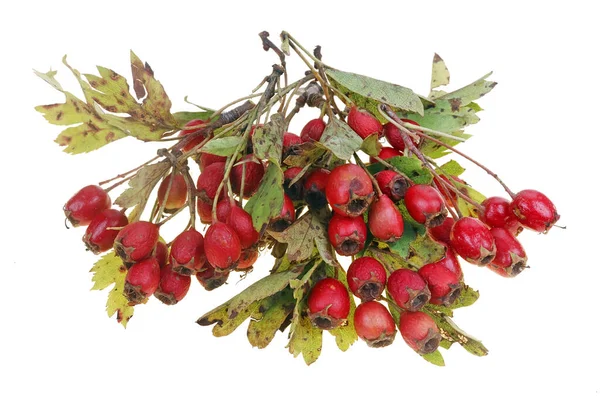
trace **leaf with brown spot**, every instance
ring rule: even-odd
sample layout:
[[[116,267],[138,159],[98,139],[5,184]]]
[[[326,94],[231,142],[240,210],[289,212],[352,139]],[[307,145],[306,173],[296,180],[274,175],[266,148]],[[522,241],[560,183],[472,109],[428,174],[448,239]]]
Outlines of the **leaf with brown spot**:
[[[488,349],[479,341],[460,329],[453,321],[450,317],[438,312],[433,312],[426,309],[424,311],[432,317],[442,334],[442,338],[447,341],[452,343],[455,342],[459,343],[465,350],[477,356],[484,356],[488,354]]]
[[[153,189],[160,179],[164,177],[170,169],[171,165],[169,161],[165,160],[154,164],[146,165],[135,174],[128,182],[129,186],[115,201],[115,204],[119,205],[120,207],[127,208],[133,207],[146,201],[150,195]]]
[[[275,163],[279,163],[282,155],[284,128],[285,130],[285,123],[284,118],[281,114],[277,113],[272,115],[269,122],[262,127],[257,127],[252,138],[254,153],[259,159],[265,159]]]
[[[322,348],[322,330],[313,326],[308,316],[304,315],[298,317],[294,328],[290,335],[290,339],[287,346],[290,352],[295,357],[302,354],[306,364],[309,365],[315,362],[320,355]]]
[[[365,139],[364,139],[361,145],[361,150],[370,156],[378,156],[382,148],[382,144],[379,140],[378,135],[370,135]]]
[[[283,163],[288,166],[293,167],[299,167],[303,168],[307,165],[315,163],[318,160],[326,153],[326,149],[316,144],[316,142],[310,141],[311,142],[306,142],[296,147],[294,154],[287,156]]]
[[[277,163],[270,163],[262,180],[258,190],[248,201],[245,206],[245,211],[249,213],[252,217],[254,227],[259,232],[263,232],[270,220],[274,217],[280,214],[283,204],[284,195],[283,188],[283,172]]]
[[[438,87],[448,85],[450,82],[450,75],[445,63],[443,59],[435,52],[432,64],[432,69],[431,82],[430,87],[432,91]],[[431,94],[429,98],[432,98]]]
[[[279,232],[269,231],[269,235],[279,242],[288,244],[286,253],[288,258],[291,262],[299,262],[311,258],[316,243],[320,243],[317,247],[323,252],[331,263],[337,263],[334,257],[328,254],[326,247],[328,243],[326,228],[324,224],[312,213],[308,212],[283,231]]]
[[[320,140],[317,144],[323,146],[330,151],[337,157],[343,160],[350,160],[355,152],[361,148],[362,140],[360,136],[349,127],[347,123],[336,118],[332,118],[327,124]]]
[[[251,345],[262,349],[268,346],[274,337],[276,333],[284,323],[292,312],[294,307],[295,301],[292,294],[292,290],[289,287],[276,294],[260,301],[257,312],[253,313],[248,327],[247,334],[248,339]]]

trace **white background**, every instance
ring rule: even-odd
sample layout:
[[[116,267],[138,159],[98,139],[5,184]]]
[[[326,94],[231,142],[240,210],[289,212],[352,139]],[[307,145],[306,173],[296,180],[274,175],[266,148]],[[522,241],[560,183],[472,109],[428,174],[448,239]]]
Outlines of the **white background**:
[[[403,2],[305,2],[187,3],[181,2],[10,2],[0,15],[2,150],[2,241],[0,321],[0,399],[62,398],[67,399],[234,397],[290,398],[488,398],[600,398],[598,311],[597,167],[598,139],[598,25],[591,1],[547,2]],[[444,58],[451,72],[451,88],[461,87],[493,69],[498,86],[482,100],[481,122],[467,130],[475,136],[461,148],[497,172],[515,190],[536,187],[555,201],[567,230],[553,229],[547,236],[525,232],[520,238],[528,253],[531,267],[513,281],[465,264],[466,282],[482,292],[475,306],[456,312],[456,322],[491,349],[488,357],[475,358],[457,346],[445,352],[446,368],[429,365],[405,346],[400,336],[391,348],[370,349],[360,341],[344,354],[337,349],[331,336],[325,333],[322,357],[310,367],[287,353],[285,334],[280,334],[267,350],[252,349],[242,328],[227,338],[213,338],[210,329],[196,325],[194,320],[264,274],[270,268],[267,255],[246,280],[231,279],[229,286],[208,294],[194,282],[188,298],[171,308],[154,300],[138,308],[126,331],[104,314],[106,292],[92,292],[89,271],[96,258],[84,251],[80,230],[64,229],[62,205],[78,188],[113,176],[153,157],[156,146],[126,139],[89,155],[68,156],[52,141],[61,128],[50,125],[32,109],[35,105],[62,102],[64,97],[31,73],[57,68],[59,81],[69,90],[77,90],[72,75],[60,62],[64,53],[78,70],[93,73],[95,64],[109,67],[129,77],[129,49],[149,63],[173,100],[173,110],[192,110],[182,97],[215,108],[249,93],[278,59],[262,50],[257,33],[267,29],[275,42],[284,28],[309,48],[320,43],[327,64],[408,86],[427,95],[431,61],[434,51]],[[466,162],[466,180],[487,195],[501,195],[501,188],[488,176]],[[299,63],[290,61],[292,77],[304,72]],[[299,115],[306,120],[315,116],[308,110]]]

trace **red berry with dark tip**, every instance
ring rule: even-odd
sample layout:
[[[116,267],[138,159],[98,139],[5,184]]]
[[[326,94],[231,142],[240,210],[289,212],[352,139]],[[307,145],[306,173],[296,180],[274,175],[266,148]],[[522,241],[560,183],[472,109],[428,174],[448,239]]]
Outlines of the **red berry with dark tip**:
[[[349,256],[357,254],[364,248],[367,236],[367,227],[362,217],[345,217],[334,213],[329,222],[328,233],[329,240],[337,253],[343,256]]]
[[[386,195],[382,195],[373,202],[369,210],[368,221],[369,228],[374,237],[382,241],[393,242],[399,239],[402,235],[404,231],[404,224],[402,216],[399,210],[391,199]]]
[[[303,181],[304,177],[302,177],[291,185],[289,184],[294,180],[295,180],[299,173],[302,172],[302,168],[298,167],[292,167],[287,169],[284,173],[284,190],[285,192],[291,200],[296,201],[302,200],[304,195],[303,186]]]
[[[206,262],[201,270],[196,274],[196,278],[206,291],[211,291],[223,285],[227,280],[231,271],[225,270],[213,267],[209,262]]]
[[[220,162],[225,163],[227,158],[223,156],[216,155],[208,153],[201,153],[199,159],[199,164],[200,170],[201,172],[205,170],[209,165]]]
[[[454,219],[451,217],[447,217],[442,224],[434,227],[428,227],[427,230],[431,238],[445,245],[450,245],[450,232],[454,223]]]
[[[247,270],[251,268],[258,258],[259,254],[258,250],[254,247],[250,247],[252,248],[247,248],[242,251],[240,258],[236,266],[235,271],[243,271]]]
[[[373,199],[374,194],[372,183],[368,175],[360,166],[353,164],[345,164],[335,168],[330,174],[326,189],[326,197],[334,212],[344,216],[355,217],[363,214],[367,209]]]
[[[159,227],[151,222],[145,221],[138,221],[127,225],[119,231],[115,239],[114,246],[116,252],[126,264],[135,263],[151,256],[159,239]]]
[[[442,263],[437,262],[424,265],[419,269],[418,273],[426,282],[431,294],[430,303],[438,305],[443,305],[447,306],[453,303],[459,297],[462,290],[462,285],[457,274],[451,271]]]
[[[198,119],[195,119],[188,122],[180,132],[178,136],[183,137],[195,133],[196,133],[200,130],[205,126],[207,121],[202,120]],[[188,152],[201,143],[205,139],[204,135],[200,134],[195,138],[193,139],[184,146],[182,150],[185,152]]]
[[[111,206],[111,200],[107,192],[99,186],[95,185],[89,185],[80,190],[67,201],[63,208],[66,217],[73,226],[88,226],[94,217]]]
[[[157,289],[154,293],[155,297],[165,304],[170,305],[174,305],[183,299],[188,292],[191,282],[191,277],[188,275],[181,275],[173,270],[170,265],[167,265],[161,268],[159,285]]]
[[[158,189],[157,198],[160,205],[164,204],[164,212],[171,213],[181,208],[186,205],[188,189],[186,181],[181,173],[177,173],[175,174],[171,174],[164,178]]]
[[[308,122],[303,128],[300,135],[302,142],[315,141],[319,141],[325,129],[326,125],[323,119],[314,119]]]
[[[410,270],[401,268],[394,271],[390,274],[387,283],[387,289],[390,295],[396,304],[403,309],[410,311],[415,311],[420,309],[430,300],[430,292],[426,283],[422,277],[417,272]]]
[[[383,132],[389,144],[396,149],[403,152],[405,149],[405,144],[400,133],[400,129],[390,122],[387,122],[383,127]],[[401,119],[401,121],[410,123],[414,125],[420,125],[414,121],[406,119]],[[418,145],[412,137],[411,140],[416,147]]]
[[[376,178],[378,185],[383,193],[388,196],[395,202],[399,201],[404,197],[407,190],[411,185],[408,178],[392,170],[384,170],[377,173],[374,177]]]
[[[257,191],[259,187],[265,172],[264,166],[260,160],[250,154],[241,158],[233,168],[232,167],[230,178],[233,192],[238,195],[240,194],[243,186],[243,192],[244,198],[249,198]]]
[[[376,134],[379,136],[381,133],[383,128],[381,123],[371,114],[367,111],[363,111],[359,110],[356,106],[353,106],[348,114],[347,123],[363,140],[372,134]]]
[[[293,202],[290,197],[284,194],[284,199],[281,211],[279,215],[271,220],[269,225],[269,229],[276,232],[281,232],[288,228],[295,220],[296,218],[295,210]]]
[[[211,204],[215,197],[218,189],[224,177],[225,167],[225,162],[216,162],[206,167],[199,176],[197,180],[198,199],[202,200],[205,204]],[[224,188],[222,188],[219,194],[219,199],[223,198],[225,194]]]
[[[535,190],[523,190],[515,195],[511,204],[512,211],[520,223],[525,227],[538,232],[547,233],[550,229],[557,222],[560,217],[555,206],[545,194]]]
[[[152,257],[135,263],[128,269],[125,281],[124,292],[125,296],[131,304],[139,304],[145,302],[147,298],[155,292],[158,287],[160,280],[160,267],[156,258]]]
[[[441,334],[434,320],[427,314],[420,311],[414,312],[405,312],[401,314],[399,324],[399,330],[404,340],[413,350],[422,355],[434,352],[438,347],[441,340]]]
[[[378,155],[379,158],[385,160],[395,157],[400,156],[402,156],[403,153],[396,149],[391,147],[383,147],[380,151]],[[379,161],[373,157],[370,157],[370,163],[375,163]]]
[[[128,224],[128,218],[120,211],[112,209],[106,209],[94,217],[88,226],[84,235],[83,240],[87,248],[95,254],[99,254],[112,248],[114,244],[115,239],[118,235],[119,229],[112,229],[123,227]]]
[[[234,229],[224,223],[218,221],[210,225],[205,235],[204,246],[206,257],[209,263],[216,268],[225,269],[234,268],[241,255],[241,243]]]
[[[404,199],[407,210],[414,220],[428,227],[433,227],[443,224],[447,216],[447,210],[444,204],[444,201],[440,193],[434,188],[428,185],[419,184],[410,187],[406,192]]]
[[[349,315],[350,307],[350,298],[347,289],[340,281],[333,278],[324,278],[315,284],[312,288],[308,296],[307,303],[309,313],[309,317],[314,325],[321,329],[332,329],[344,323]]]
[[[182,275],[191,275],[197,273],[203,266],[206,259],[204,248],[204,238],[201,233],[192,228],[179,234],[173,241],[171,245],[170,258],[170,262],[173,270]]]
[[[390,313],[385,306],[375,301],[368,301],[361,304],[356,308],[354,316],[354,325],[357,335],[369,345],[367,346],[376,348],[388,346],[393,342],[396,334],[396,328],[395,323]]]
[[[491,232],[494,238],[496,247],[496,256],[488,266],[492,270],[505,277],[515,277],[527,267],[527,256],[521,244],[507,228],[491,228]]]
[[[287,132],[285,132],[283,138],[282,144],[283,148],[284,153],[285,152],[292,146],[298,145],[302,143],[302,141],[301,137],[293,133]]]
[[[378,299],[386,286],[387,275],[385,269],[381,263],[372,257],[360,257],[353,261],[348,268],[347,275],[348,286],[352,293],[363,301],[366,301]]]
[[[325,193],[329,178],[330,170],[319,168],[314,170],[309,174],[306,177],[303,184],[303,188],[304,198],[309,207],[316,209],[322,208],[327,205],[327,201]]]
[[[493,236],[487,226],[478,219],[470,217],[462,217],[453,225],[450,235],[450,246],[455,252],[467,261],[476,265],[483,266],[490,263],[494,258],[496,254],[496,248]]]

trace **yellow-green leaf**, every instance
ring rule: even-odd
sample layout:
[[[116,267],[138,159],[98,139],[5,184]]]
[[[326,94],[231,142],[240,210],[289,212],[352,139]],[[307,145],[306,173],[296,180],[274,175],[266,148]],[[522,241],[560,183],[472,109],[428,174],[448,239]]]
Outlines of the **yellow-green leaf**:
[[[287,288],[282,291],[270,297],[264,299],[260,302],[256,313],[252,314],[247,333],[248,339],[252,346],[265,349],[272,340],[277,332],[287,319],[293,310],[295,302],[290,288]]]
[[[245,211],[249,213],[252,217],[254,227],[259,232],[263,232],[272,217],[279,215],[283,205],[283,172],[277,163],[270,163],[266,171],[258,190],[248,201],[245,206]]]
[[[140,169],[133,178],[128,181],[129,187],[115,200],[115,204],[125,208],[133,207],[146,201],[155,186],[162,177],[164,177],[169,170],[171,166],[170,162],[165,160],[154,164],[147,165]]]
[[[445,63],[443,59],[435,52],[432,64],[431,89],[432,90],[445,85],[449,84],[450,80],[450,75]]]
[[[291,354],[293,354],[295,358],[300,354],[302,354],[306,364],[309,365],[315,362],[320,355],[322,347],[322,330],[313,326],[307,315],[299,316],[294,329],[291,333],[289,342],[287,346]]]
[[[285,124],[283,115],[277,113],[272,115],[270,121],[262,127],[257,128],[252,138],[254,153],[259,159],[265,159],[275,163],[280,163],[282,153]]]
[[[362,142],[361,137],[344,122],[336,118],[331,118],[326,126],[319,143],[332,152],[334,155],[343,160],[349,160],[355,152],[361,148]]]
[[[281,243],[288,243],[287,256],[290,261],[295,262],[303,261],[309,259],[313,253],[315,245],[315,241],[319,243],[322,251],[326,252],[325,244],[328,243],[326,229],[325,225],[312,213],[308,212],[283,231],[279,232],[269,231],[269,234],[276,240]],[[330,257],[326,254],[330,262],[333,262]]]

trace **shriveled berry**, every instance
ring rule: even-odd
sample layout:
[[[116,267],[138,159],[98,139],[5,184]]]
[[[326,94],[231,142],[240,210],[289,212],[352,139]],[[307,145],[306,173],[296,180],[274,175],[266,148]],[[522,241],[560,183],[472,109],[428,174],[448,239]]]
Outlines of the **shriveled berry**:
[[[206,257],[209,263],[216,268],[227,269],[234,267],[239,259],[241,254],[241,246],[240,241],[235,231],[227,224],[217,221],[210,225],[205,235],[204,246]]]
[[[258,258],[259,252],[255,247],[250,247],[252,248],[247,248],[242,251],[240,258],[237,265],[235,269],[237,271],[243,271],[247,270],[251,268]]]
[[[185,206],[187,199],[187,195],[188,189],[186,181],[181,173],[177,173],[175,174],[171,174],[164,178],[159,186],[157,196],[158,201],[161,206],[164,201],[164,212],[171,213]]]
[[[431,295],[427,285],[423,278],[417,272],[407,269],[400,268],[394,271],[390,274],[387,283],[387,289],[390,295],[396,304],[403,309],[410,311],[415,311],[421,309],[429,300]]]
[[[250,198],[258,189],[265,172],[264,166],[261,161],[257,159],[251,154],[243,157],[231,170],[230,178],[233,192],[238,195],[240,194],[243,186],[243,192],[244,198]]]
[[[284,199],[281,212],[276,218],[271,219],[269,226],[269,229],[276,232],[281,232],[288,228],[295,220],[296,216],[293,202],[288,196],[284,194]]]
[[[431,238],[445,245],[450,245],[450,232],[454,223],[454,219],[450,217],[447,217],[442,224],[434,227],[428,227],[427,230]]]
[[[404,199],[407,210],[413,219],[422,224],[424,224],[428,227],[434,227],[440,225],[445,221],[448,212],[444,204],[444,201],[440,193],[434,188],[428,185],[418,184],[410,187],[406,192]]]
[[[488,227],[478,219],[470,217],[463,217],[454,223],[450,235],[450,243],[451,247],[456,253],[469,262],[481,266],[488,264],[493,260],[496,254],[496,247],[494,243],[494,239]]]
[[[227,280],[231,271],[218,268],[213,267],[209,262],[206,262],[201,270],[196,274],[196,278],[206,291],[211,291],[223,285]]]
[[[380,135],[382,131],[382,124],[371,114],[367,111],[363,111],[359,110],[355,105],[350,110],[347,120],[348,125],[363,139],[365,139],[372,134]]]
[[[430,303],[438,305],[443,305],[447,306],[453,303],[459,297],[462,290],[462,284],[456,274],[449,269],[442,263],[437,262],[424,265],[419,269],[418,273],[425,281],[431,293]]]
[[[183,275],[191,275],[197,273],[204,265],[206,258],[204,248],[204,238],[201,233],[192,228],[181,233],[174,239],[171,245],[170,262],[173,270],[177,273]]]
[[[379,158],[385,160],[395,157],[400,156],[402,156],[402,152],[394,148],[390,147],[382,147],[378,155]],[[375,163],[379,161],[373,157],[370,157],[370,163]]]
[[[399,239],[402,235],[404,231],[404,224],[402,216],[399,210],[390,198],[385,194],[378,197],[372,204],[369,210],[368,220],[369,228],[374,237],[380,240],[388,242],[393,242]]]
[[[303,181],[304,177],[302,177],[291,185],[289,184],[295,180],[298,175],[303,169],[299,167],[292,167],[287,169],[284,173],[284,186],[283,186],[285,193],[291,200],[296,201],[302,200],[304,195],[303,188]]]
[[[434,352],[438,347],[441,340],[441,334],[435,322],[430,316],[423,312],[419,311],[413,312],[405,312],[401,314],[399,324],[399,329],[402,336],[405,341],[413,350],[422,355]]]
[[[309,206],[314,209],[324,208],[327,205],[327,201],[325,193],[327,185],[329,179],[330,171],[322,168],[319,168],[314,170],[305,178],[303,186],[304,199]]]
[[[322,118],[317,118],[319,119],[314,119],[308,122],[303,128],[300,135],[302,142],[315,141],[319,141],[325,129],[326,125]]]
[[[126,264],[135,263],[151,256],[159,239],[159,229],[157,225],[147,221],[138,221],[127,225],[119,231],[115,239],[114,246],[116,252]]]
[[[195,119],[188,122],[180,132],[179,135],[181,137],[187,136],[191,134],[195,134],[203,128],[207,121],[199,119]],[[199,134],[199,135],[187,143],[182,149],[184,152],[188,152],[201,143],[205,138],[203,134]]]
[[[329,240],[337,253],[343,256],[349,256],[354,255],[361,251],[364,247],[367,235],[367,227],[362,217],[345,217],[334,213],[330,220],[328,228],[328,234]]]
[[[494,238],[496,247],[496,256],[488,266],[488,267],[502,276],[507,277],[515,277],[527,267],[527,256],[520,242],[513,236],[507,228],[491,228],[490,231]]]
[[[174,271],[169,264],[160,268],[160,280],[158,288],[154,293],[155,297],[165,304],[170,305],[174,305],[183,299],[188,292],[191,282],[191,277],[188,275],[182,275]]]
[[[205,170],[209,165],[219,162],[225,163],[227,158],[223,156],[216,155],[209,153],[201,153],[199,159],[199,164],[200,170],[201,172]]]
[[[326,197],[334,212],[344,216],[355,217],[363,214],[367,209],[373,199],[374,194],[372,183],[368,175],[360,166],[353,164],[345,164],[335,168],[330,174],[326,189]]]
[[[396,149],[403,152],[405,149],[405,144],[400,133],[400,129],[392,123],[388,121],[383,127],[383,132],[389,144]],[[414,121],[407,119],[401,119],[401,121],[413,124],[414,125],[420,125]],[[418,144],[411,136],[411,140],[416,147]]]
[[[361,303],[356,309],[354,316],[354,325],[357,335],[369,345],[367,346],[376,348],[388,346],[393,342],[396,334],[396,328],[395,323],[389,311],[381,304],[375,301],[369,301]]]
[[[83,240],[87,248],[95,254],[99,254],[112,248],[116,237],[118,234],[119,230],[114,228],[118,228],[126,226],[129,221],[123,212],[113,209],[106,209],[94,217],[88,226],[84,235]]]
[[[375,175],[378,185],[383,193],[390,197],[395,203],[404,197],[407,190],[410,186],[410,182],[408,178],[392,170],[382,170]]]
[[[349,314],[350,308],[350,300],[348,292],[346,288],[340,281],[333,278],[324,278],[315,284],[312,288],[308,296],[307,302],[309,313],[309,317],[314,325],[321,329],[332,329],[344,323]]]
[[[224,177],[225,167],[225,162],[216,162],[211,164],[204,169],[197,180],[198,199],[207,204],[211,204],[215,197],[218,189]],[[223,198],[226,191],[222,189],[219,195],[219,199]]]
[[[81,189],[67,201],[63,208],[66,217],[73,226],[88,226],[94,217],[111,206],[111,200],[106,191],[99,186],[95,185],[90,185]]]
[[[348,268],[347,275],[348,286],[352,293],[363,301],[378,299],[386,286],[387,275],[385,269],[381,263],[372,257],[360,257],[353,261]]]
[[[147,298],[155,292],[158,287],[160,280],[160,267],[156,258],[152,257],[133,264],[128,270],[125,278],[124,294],[125,296],[131,304],[139,304],[145,302]]]
[[[516,194],[511,204],[512,211],[520,223],[525,227],[538,232],[547,233],[550,229],[557,222],[560,217],[555,206],[546,195],[538,191],[537,190],[523,190]]]

